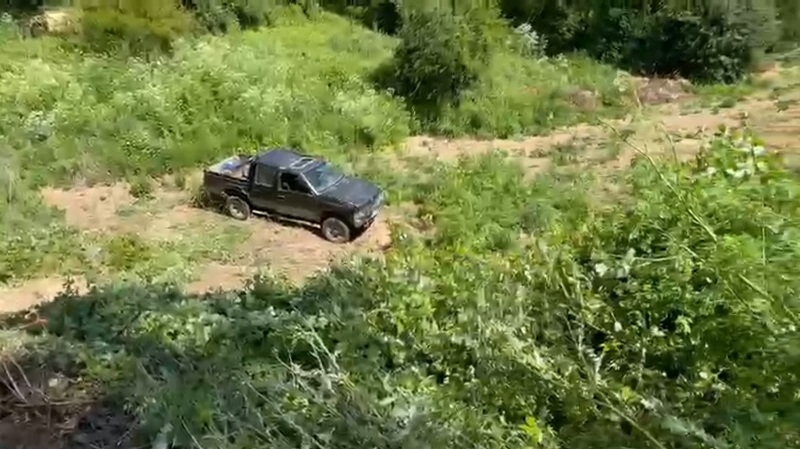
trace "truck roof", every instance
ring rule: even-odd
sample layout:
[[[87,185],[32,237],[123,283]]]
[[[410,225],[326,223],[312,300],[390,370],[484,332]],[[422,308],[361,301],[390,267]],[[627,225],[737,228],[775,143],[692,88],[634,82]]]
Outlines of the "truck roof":
[[[285,148],[278,148],[276,149],[265,150],[256,157],[257,163],[278,168],[284,170],[301,171],[319,160],[308,155],[303,155],[293,150]]]

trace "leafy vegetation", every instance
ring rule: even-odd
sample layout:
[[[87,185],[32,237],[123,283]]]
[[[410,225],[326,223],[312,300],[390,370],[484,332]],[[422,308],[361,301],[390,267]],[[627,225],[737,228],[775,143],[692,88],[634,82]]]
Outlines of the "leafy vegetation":
[[[166,53],[171,51],[176,40],[189,35],[193,32],[194,24],[191,15],[180,9],[176,0],[170,1],[144,1],[140,0],[130,1],[109,0],[90,2],[86,0],[82,3],[81,30],[80,42],[87,50],[120,55],[146,55],[153,52]]]
[[[29,239],[26,228],[7,217],[18,216],[42,230],[38,243],[69,234],[65,229],[52,230],[50,213],[40,220],[36,195],[27,193],[45,184],[69,182],[79,178],[90,183],[126,178],[132,181],[137,192],[148,185],[143,178],[192,169],[235,151],[251,152],[260,146],[291,145],[343,161],[396,144],[412,132],[422,130],[455,134],[469,133],[510,136],[543,132],[558,126],[576,123],[595,113],[617,114],[628,101],[631,92],[620,89],[615,70],[577,58],[537,62],[521,56],[513,46],[499,49],[481,82],[463,92],[461,106],[445,106],[440,119],[425,122],[413,118],[402,100],[372,86],[372,74],[392,57],[396,40],[374,33],[336,16],[324,15],[316,20],[218,37],[208,36],[175,44],[171,58],[121,60],[115,56],[76,54],[58,38],[27,39],[11,38],[3,48],[0,106],[6,113],[0,119],[0,147],[6,148],[2,190],[10,201],[3,203],[4,238],[16,249],[3,264],[5,277],[26,277],[53,266],[18,257],[20,250],[39,254],[42,245]],[[596,89],[606,105],[590,110],[581,110],[560,94],[567,89]],[[69,256],[58,253],[47,258],[60,261]],[[44,245],[56,252],[62,245]]]
[[[113,286],[82,296],[68,293],[43,310],[49,324],[27,351],[65,350],[85,363],[79,376],[110,391],[109,401],[127,406],[142,444],[215,447],[477,447],[481,448],[566,447],[795,447],[800,442],[795,425],[798,357],[793,348],[798,310],[793,273],[798,253],[798,179],[746,134],[720,134],[694,162],[652,164],[643,158],[626,174],[627,198],[610,208],[593,206],[585,180],[525,179],[520,169],[499,154],[462,160],[458,165],[425,165],[435,175],[412,185],[421,214],[436,225],[431,236],[401,238],[384,260],[356,260],[297,288],[266,277],[247,290],[195,299],[163,286]]]
[[[403,29],[400,38],[400,42],[394,53],[394,57],[388,69],[393,77],[397,92],[416,106],[432,106],[438,108],[449,102],[458,102],[464,91],[471,87],[479,80],[492,56],[490,37],[480,28],[482,24],[476,23],[472,16],[461,17],[439,12],[412,13]]]
[[[610,181],[619,187],[610,202],[596,199],[597,182],[586,169],[578,175],[559,170],[534,177],[505,154],[471,155],[451,164],[426,160],[407,166],[377,154],[414,133],[516,138],[623,112],[636,99],[627,74],[596,59],[648,73],[679,73],[706,82],[737,80],[787,32],[757,5],[727,14],[710,8],[574,2],[500,2],[500,11],[519,25],[515,33],[491,6],[475,10],[461,0],[438,6],[430,2],[335,4],[203,0],[186,2],[84,2],[79,34],[28,38],[6,17],[0,28],[0,284],[52,273],[116,279],[85,294],[71,289],[34,312],[44,320],[32,323],[26,314],[4,317],[0,337],[0,428],[16,416],[33,417],[43,404],[54,419],[97,406],[110,433],[88,442],[86,433],[68,438],[74,447],[236,448],[655,448],[799,448],[800,357],[796,350],[800,209],[800,176],[747,132],[720,131],[690,163],[641,157]],[[130,194],[144,205],[159,193],[155,178],[171,173],[184,188],[188,173],[223,156],[288,144],[360,169],[389,188],[389,203],[414,203],[414,230],[398,225],[384,255],[344,261],[300,286],[269,274],[236,291],[189,296],[179,288],[199,261],[225,259],[243,235],[203,229],[181,238],[148,238],[143,232],[80,232],[43,204],[37,192],[41,186],[128,180]],[[359,18],[397,36],[368,31],[356,22],[321,11],[320,7]],[[578,148],[565,144],[555,165],[569,164]],[[558,53],[582,49],[588,56]]]
[[[585,51],[594,57],[646,75],[679,75],[702,83],[731,82],[741,79],[764,54],[797,42],[794,32],[798,19],[796,8],[787,1],[762,0],[753,2],[704,0],[699,2],[671,1],[657,3],[621,1],[589,2],[583,1],[552,2],[532,1],[500,1],[505,16],[517,23],[528,23],[548,40],[548,51],[553,54],[576,50]]]

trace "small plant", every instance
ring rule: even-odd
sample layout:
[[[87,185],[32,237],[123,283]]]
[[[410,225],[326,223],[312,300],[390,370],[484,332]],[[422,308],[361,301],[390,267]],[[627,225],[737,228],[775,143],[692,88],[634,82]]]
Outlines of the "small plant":
[[[184,172],[179,172],[174,175],[174,186],[179,189],[184,190],[187,186],[187,178]]]
[[[142,176],[135,179],[131,184],[129,189],[131,196],[137,199],[152,199],[154,196],[154,191],[155,187],[153,181],[149,178]]]
[[[0,43],[8,40],[17,39],[21,37],[19,28],[13,17],[9,14],[3,11],[0,15]]]
[[[541,59],[546,57],[547,40],[546,36],[540,34],[535,31],[529,23],[523,23],[515,28],[514,30],[520,41],[522,46],[523,55],[537,59]]]
[[[115,236],[108,240],[103,247],[105,258],[105,265],[113,270],[121,272],[134,269],[138,265],[145,263],[152,258],[153,252],[152,248],[140,238],[133,234],[124,234]]]

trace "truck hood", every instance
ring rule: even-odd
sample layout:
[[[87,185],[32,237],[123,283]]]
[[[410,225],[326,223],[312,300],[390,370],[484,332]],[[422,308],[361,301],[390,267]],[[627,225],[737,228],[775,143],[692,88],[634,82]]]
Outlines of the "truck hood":
[[[322,196],[342,203],[348,203],[360,207],[368,203],[372,200],[380,193],[380,189],[375,185],[369,182],[356,178],[345,176],[337,183],[324,192]]]

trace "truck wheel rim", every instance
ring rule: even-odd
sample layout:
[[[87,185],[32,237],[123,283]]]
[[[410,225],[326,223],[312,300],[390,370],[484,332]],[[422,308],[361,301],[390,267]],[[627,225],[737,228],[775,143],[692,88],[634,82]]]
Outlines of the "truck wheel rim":
[[[330,220],[327,226],[327,233],[330,238],[334,240],[338,240],[345,236],[346,232],[342,223],[336,220]]]
[[[241,218],[245,216],[244,212],[240,206],[240,204],[235,203],[230,206],[230,210],[231,214],[232,215],[237,218]]]

